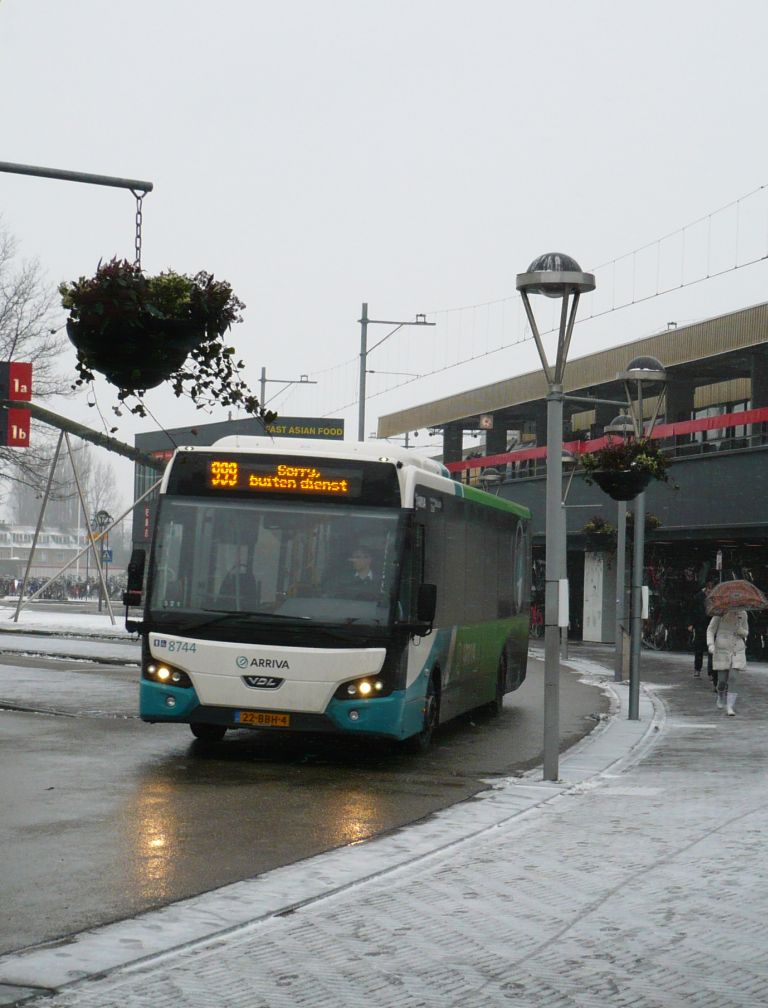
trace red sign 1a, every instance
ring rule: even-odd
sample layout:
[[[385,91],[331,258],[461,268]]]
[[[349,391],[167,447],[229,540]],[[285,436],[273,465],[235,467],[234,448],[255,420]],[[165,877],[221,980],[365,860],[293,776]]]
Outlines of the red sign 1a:
[[[9,409],[0,409],[0,444],[13,447],[28,447],[30,439],[30,412],[26,409]]]
[[[19,401],[30,401],[32,394],[32,364],[27,362],[0,362],[0,398]]]

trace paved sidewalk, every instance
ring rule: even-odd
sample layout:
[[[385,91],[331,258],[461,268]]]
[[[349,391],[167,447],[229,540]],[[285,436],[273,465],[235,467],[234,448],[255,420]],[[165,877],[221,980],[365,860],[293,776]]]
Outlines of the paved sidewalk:
[[[692,679],[689,656],[643,655],[645,686],[638,723],[626,721],[627,690],[603,670],[606,688],[614,692],[620,711],[561,761],[561,782],[542,783],[540,770],[496,785],[487,794],[393,835],[327,855],[53,946],[0,959],[0,988],[8,1004],[37,987],[61,993],[25,1002],[55,1008],[166,1008],[205,1005],[278,1008],[369,1005],[373,1008],[470,1008],[503,1005],[578,1008],[614,1006],[765,1006],[768,1002],[768,958],[764,936],[768,894],[766,767],[768,763],[768,676],[763,665],[742,674],[737,718],[716,711],[708,681]],[[600,674],[588,656],[610,666],[611,652],[585,648],[568,662],[588,674]]]

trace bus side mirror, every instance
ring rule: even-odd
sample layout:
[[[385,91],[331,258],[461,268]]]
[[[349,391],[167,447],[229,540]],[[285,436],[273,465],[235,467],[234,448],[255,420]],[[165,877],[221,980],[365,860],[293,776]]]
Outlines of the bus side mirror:
[[[127,589],[123,595],[123,602],[126,607],[140,607],[143,601],[142,595],[146,554],[144,549],[135,549],[132,554],[127,569]]]
[[[419,587],[417,599],[417,623],[425,625],[426,629],[421,635],[425,636],[431,633],[432,627],[436,612],[436,585],[429,583],[422,583]]]

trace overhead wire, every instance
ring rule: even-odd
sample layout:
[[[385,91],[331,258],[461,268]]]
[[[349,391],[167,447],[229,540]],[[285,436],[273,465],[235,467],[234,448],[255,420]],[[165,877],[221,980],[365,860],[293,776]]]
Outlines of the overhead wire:
[[[577,326],[613,313],[751,266],[766,260],[768,251],[739,263],[739,246],[742,203],[766,191],[767,185],[760,185],[752,190],[660,237],[604,262],[589,271],[596,274],[611,268],[611,307],[583,316],[575,321]],[[486,330],[489,335],[491,330],[490,313],[493,306],[502,305],[502,335],[504,331],[504,314],[507,305],[517,303],[519,298],[516,293],[505,297],[426,312],[426,317],[447,316],[469,311],[473,313],[471,345],[474,352],[464,357],[421,372],[419,377],[395,383],[380,391],[367,394],[366,398],[373,399],[397,390],[417,380],[428,378],[528,342],[533,338],[523,321],[523,336],[490,348],[490,334],[486,339],[486,350],[481,352],[476,351],[477,311],[487,310]],[[713,218],[732,208],[736,209],[733,264],[713,272],[711,266]],[[706,273],[689,280],[685,280],[686,248],[686,233],[696,226],[707,223],[706,250]],[[661,258],[662,244],[676,238],[680,238],[680,282],[662,288],[661,275]],[[656,249],[656,290],[646,295],[638,295],[637,284],[638,255],[651,249]],[[617,265],[632,258],[631,297],[617,304]],[[316,372],[312,372],[313,376],[348,366],[359,361],[357,355],[347,361]],[[330,416],[357,405],[356,398],[322,416]],[[548,336],[557,330],[554,326],[541,333]],[[461,345],[460,325],[457,343]]]

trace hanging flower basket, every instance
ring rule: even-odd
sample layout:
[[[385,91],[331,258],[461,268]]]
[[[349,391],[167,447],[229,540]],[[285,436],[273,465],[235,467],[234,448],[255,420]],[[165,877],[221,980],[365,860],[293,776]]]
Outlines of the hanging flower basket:
[[[158,319],[148,315],[133,324],[116,320],[106,322],[101,328],[95,328],[84,322],[68,320],[66,326],[68,337],[78,352],[78,360],[85,362],[87,367],[100,373],[115,387],[132,392],[154,388],[166,380],[181,367],[191,351],[203,341],[205,334],[203,326],[187,320],[171,319]]]
[[[587,548],[591,551],[610,551],[615,550],[617,542],[617,529],[600,516],[595,515],[583,527]]]
[[[97,371],[115,387],[120,404],[133,395],[139,400],[129,411],[142,417],[147,415],[141,399],[143,392],[168,380],[175,395],[190,397],[198,408],[234,405],[269,422],[276,414],[264,410],[239,376],[244,364],[234,358],[234,348],[226,345],[223,336],[233,323],[242,321],[243,304],[226,281],[216,281],[212,275],[202,271],[193,276],[168,271],[147,277],[138,265],[115,258],[99,266],[94,276],[60,284],[63,307],[68,310],[67,333],[77,352],[75,388],[93,380]]]
[[[623,501],[632,500],[647,487],[652,477],[648,471],[630,469],[619,471],[593,471],[590,475],[591,479],[606,493],[614,500]]]
[[[646,513],[644,521],[644,530],[646,534],[652,533],[661,527],[662,523],[659,517],[650,513]],[[633,532],[634,528],[634,513],[630,510],[627,514],[626,518],[627,528],[627,532]]]
[[[633,500],[654,479],[666,482],[669,478],[667,471],[669,460],[664,456],[656,443],[646,438],[619,440],[609,438],[606,446],[594,452],[582,455],[581,460],[585,473],[585,483],[595,483],[614,500]]]

